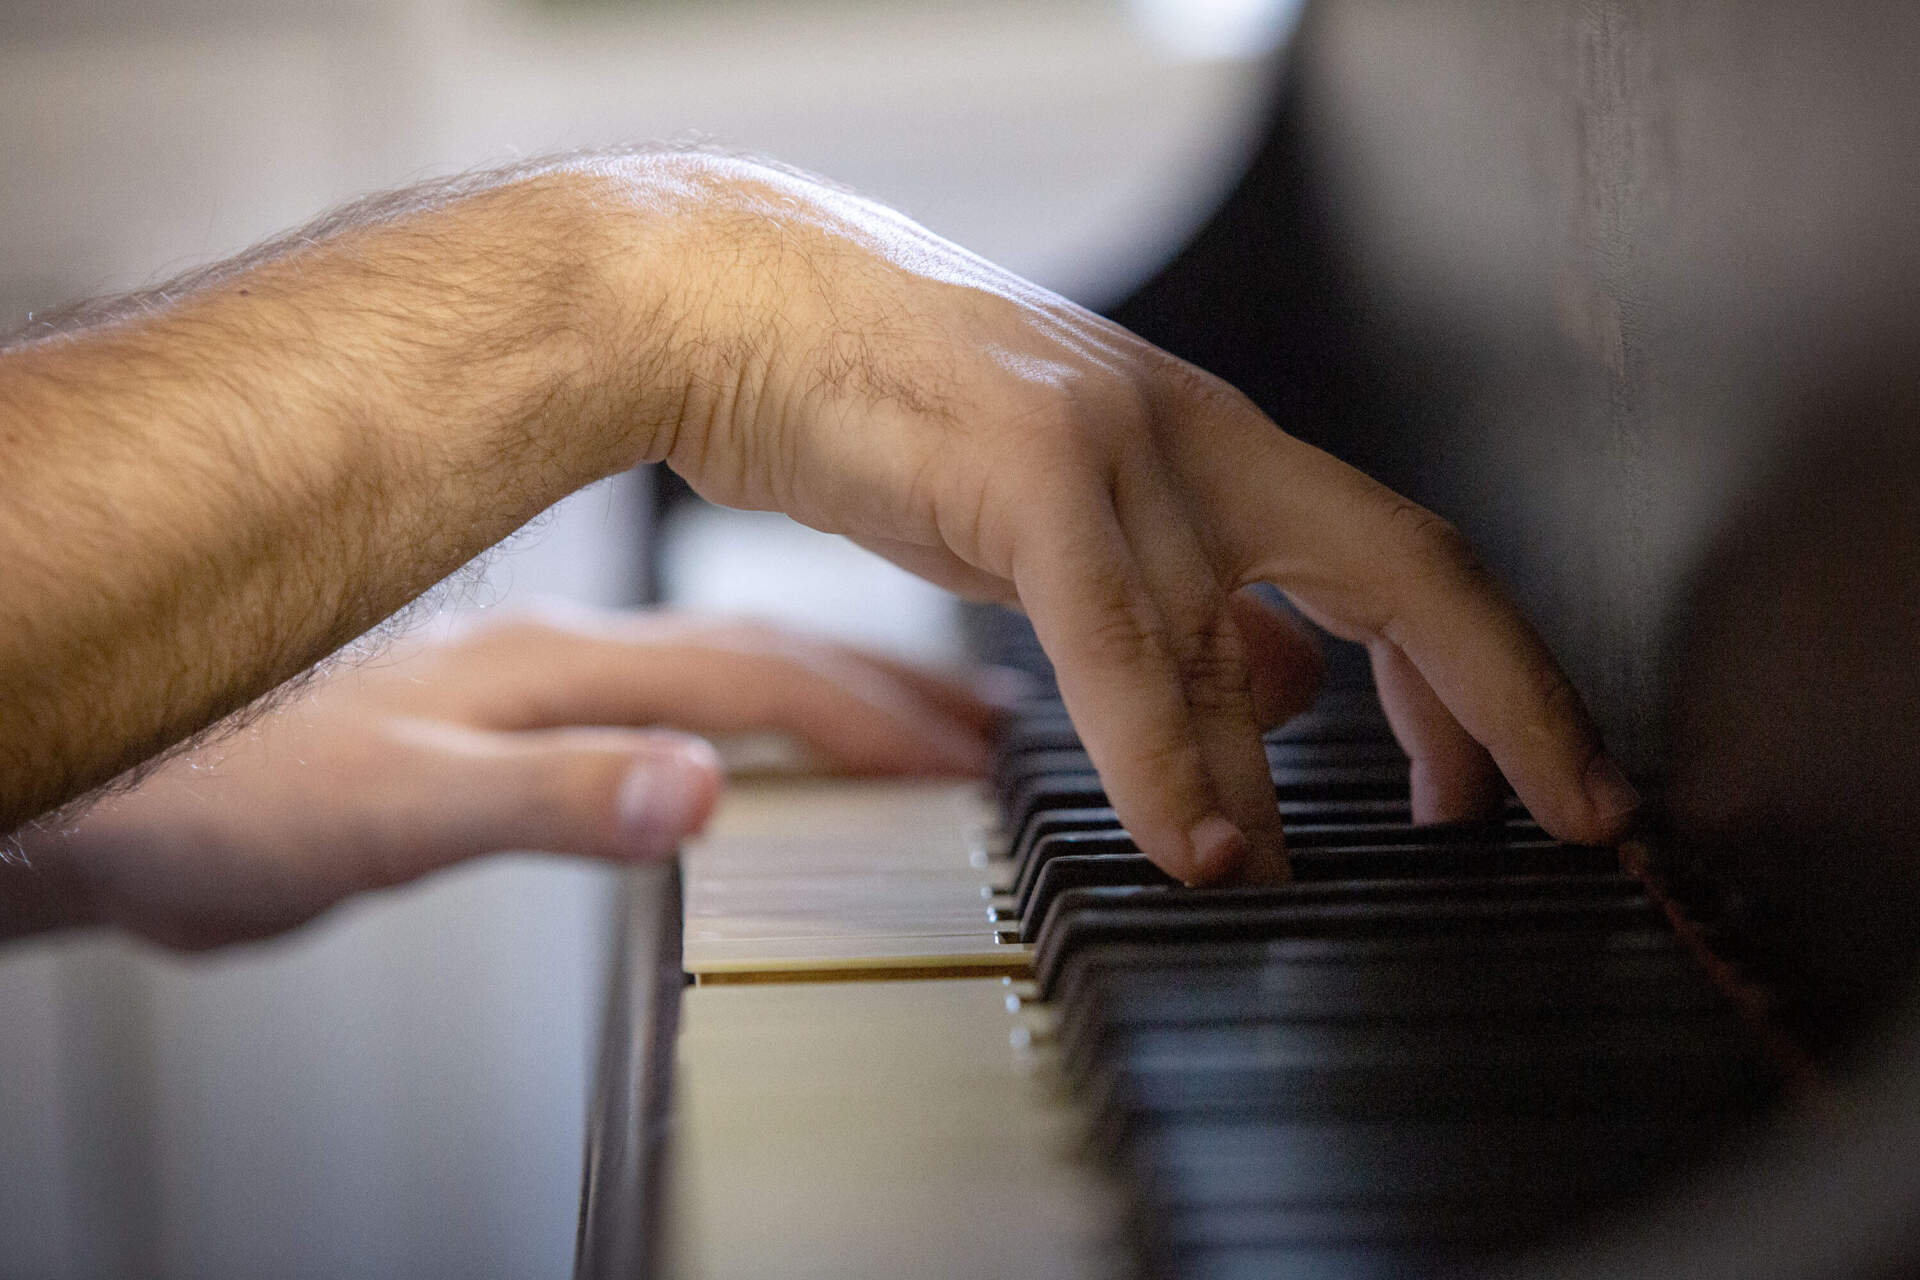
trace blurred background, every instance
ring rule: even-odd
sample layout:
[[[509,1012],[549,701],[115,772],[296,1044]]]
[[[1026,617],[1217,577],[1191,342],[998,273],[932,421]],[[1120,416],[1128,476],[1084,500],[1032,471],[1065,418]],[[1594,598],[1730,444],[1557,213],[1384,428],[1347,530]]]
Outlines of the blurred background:
[[[556,149],[645,140],[694,140],[781,157],[895,203],[935,229],[1067,294],[1095,304],[1117,297],[1174,249],[1237,175],[1262,115],[1274,54],[1296,17],[1289,0],[8,0],[0,4],[0,332],[65,301],[145,284],[243,247],[361,192]],[[608,870],[515,854],[336,912],[288,939],[199,958],[166,955],[110,937],[53,938],[0,949],[0,1280],[98,1277],[546,1277],[570,1273],[586,1100],[614,884]],[[863,554],[774,518],[681,509],[657,558],[668,598],[687,604],[784,616],[939,661],[957,651],[949,603]],[[626,476],[575,497],[518,539],[454,605],[497,609],[540,594],[618,605],[640,593],[647,483]]]

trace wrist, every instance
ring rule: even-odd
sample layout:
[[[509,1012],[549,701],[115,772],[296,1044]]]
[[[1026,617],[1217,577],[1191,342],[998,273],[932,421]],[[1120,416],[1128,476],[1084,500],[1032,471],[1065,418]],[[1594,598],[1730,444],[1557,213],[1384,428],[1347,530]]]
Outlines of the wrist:
[[[667,463],[698,487],[705,460],[742,457],[746,443],[731,438],[750,427],[795,305],[786,252],[787,220],[803,220],[806,212],[776,192],[766,180],[772,172],[750,161],[691,152],[661,152],[593,161],[591,169],[572,175],[595,207],[603,249],[595,292],[606,304],[595,330],[606,337],[595,354],[598,384],[613,389],[606,407],[613,425],[614,470],[642,462]]]
[[[583,484],[668,455],[705,372],[693,359],[700,345],[691,329],[687,217],[668,176],[653,172],[659,157],[586,158],[517,179],[507,197],[526,221],[509,234],[541,240],[540,260],[525,284],[553,316],[543,357],[550,383],[543,393],[553,410],[539,426],[555,458],[573,472],[573,483]]]

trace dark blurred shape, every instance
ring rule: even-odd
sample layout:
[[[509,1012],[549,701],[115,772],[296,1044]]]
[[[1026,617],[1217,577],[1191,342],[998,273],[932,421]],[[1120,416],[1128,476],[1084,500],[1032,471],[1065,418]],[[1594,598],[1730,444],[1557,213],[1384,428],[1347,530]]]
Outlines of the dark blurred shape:
[[[1235,382],[1281,423],[1439,511],[1467,534],[1548,637],[1634,773],[1663,794],[1660,863],[1716,950],[1770,993],[1780,1025],[1844,1080],[1845,1130],[1808,1117],[1662,1224],[1633,1223],[1569,1274],[1712,1274],[1834,1276],[1914,1274],[1920,1212],[1879,1180],[1911,1176],[1915,974],[1920,970],[1920,233],[1919,8],[1892,3],[1437,0],[1328,0],[1313,7],[1285,63],[1267,136],[1238,189],[1182,253],[1111,313],[1135,330]],[[1821,1247],[1782,1245],[1780,1236],[1819,1220]],[[1829,1212],[1850,1193],[1863,1208],[1850,1224]]]
[[[1781,407],[1887,339],[1920,285],[1920,238],[1912,234],[1920,108],[1910,69],[1920,50],[1920,10],[1895,4],[1575,2],[1344,0],[1311,8],[1286,61],[1265,140],[1237,190],[1175,260],[1111,313],[1137,331],[1235,382],[1281,423],[1439,511],[1466,533],[1540,626],[1636,774],[1658,776],[1667,766],[1659,719],[1675,616],[1703,545],[1739,510],[1752,475],[1766,473],[1795,424]]]
[[[1663,844],[1674,875],[1727,945],[1758,968],[1796,1030],[1824,1053],[1844,1046],[1906,991],[1920,963],[1920,387],[1911,351],[1906,359],[1859,367],[1809,398],[1794,422],[1796,439],[1767,483],[1744,502],[1701,570],[1680,647],[1673,702],[1670,830]]]
[[[1351,457],[1362,456],[1379,468],[1397,433],[1378,429],[1392,417],[1378,409],[1389,400],[1379,379],[1381,359],[1370,347],[1358,281],[1338,253],[1338,219],[1311,180],[1301,59],[1297,56],[1276,80],[1269,125],[1234,190],[1177,256],[1125,298],[1104,308],[1114,320],[1233,384],[1291,433]]]

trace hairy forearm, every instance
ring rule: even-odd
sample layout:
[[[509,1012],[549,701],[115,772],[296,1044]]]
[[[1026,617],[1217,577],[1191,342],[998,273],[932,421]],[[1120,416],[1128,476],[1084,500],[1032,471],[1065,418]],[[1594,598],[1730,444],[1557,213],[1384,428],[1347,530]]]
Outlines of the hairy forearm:
[[[664,370],[671,290],[633,265],[648,260],[649,210],[628,173],[565,165],[362,208],[247,265],[228,265],[133,309],[0,353],[0,832],[88,790],[250,701],[374,624],[566,492],[647,455],[684,396]]]

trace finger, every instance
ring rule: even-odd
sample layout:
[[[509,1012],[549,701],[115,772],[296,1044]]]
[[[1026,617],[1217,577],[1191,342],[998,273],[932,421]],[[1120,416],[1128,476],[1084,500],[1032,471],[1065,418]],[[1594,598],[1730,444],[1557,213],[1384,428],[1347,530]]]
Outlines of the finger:
[[[1377,639],[1367,647],[1381,704],[1397,739],[1410,758],[1410,782],[1413,819],[1418,823],[1472,821],[1491,817],[1500,807],[1500,774],[1488,752],[1463,729],[1411,662],[1391,643]]]
[[[1004,688],[1009,678],[1004,671],[989,670],[973,672],[964,677],[943,673],[879,652],[855,646],[833,645],[831,650],[842,660],[867,666],[880,676],[893,681],[977,734],[990,735],[1005,714]]]
[[[582,724],[666,725],[712,736],[771,730],[784,732],[814,751],[829,767],[855,773],[897,775],[972,775],[985,769],[992,710],[964,689],[930,676],[916,684],[905,681],[891,668],[847,649],[752,624],[688,627],[663,640],[658,626],[625,634],[618,626],[532,627],[491,646],[493,666],[468,678],[502,695],[490,727],[522,729]]]
[[[645,861],[666,857],[705,824],[716,804],[720,786],[719,762],[712,747],[699,738],[668,731],[590,728],[504,733],[466,729],[439,722],[400,721],[389,730],[420,755],[417,776],[433,778],[432,789],[415,787],[404,812],[375,817],[401,836],[382,841],[388,862],[381,879],[394,884],[469,857],[505,850],[535,850],[586,855],[616,861]]]
[[[1232,617],[1241,630],[1251,675],[1257,716],[1264,727],[1276,727],[1311,708],[1325,677],[1325,659],[1319,643],[1287,610],[1247,590],[1232,596]],[[968,599],[1017,607],[1019,602],[1010,583],[964,562],[941,549],[860,537],[854,541],[911,571]],[[929,673],[881,655],[865,654],[963,718],[975,720],[980,697],[976,685],[963,686],[963,703],[953,704],[954,682],[940,677],[932,688],[918,684]],[[988,716],[984,727],[990,729],[1006,698],[986,698]]]
[[[1018,598],[1012,584],[1005,579],[969,564],[942,547],[930,547],[902,541],[862,536],[850,540],[910,572],[967,600],[1005,605],[1016,605]]]
[[[1218,537],[1246,579],[1277,582],[1316,621],[1349,638],[1390,641],[1407,657],[1458,723],[1489,752],[1543,826],[1561,839],[1602,844],[1625,835],[1638,799],[1606,752],[1583,703],[1536,633],[1477,564],[1457,534],[1443,522],[1346,465],[1265,425],[1223,447],[1237,454],[1235,467],[1215,465],[1209,481],[1221,495]]]
[[[1242,866],[1222,875],[1272,882],[1285,879],[1284,845],[1270,768],[1260,740],[1262,722],[1257,712],[1246,644],[1228,593],[1223,590],[1193,530],[1196,521],[1156,468],[1126,467],[1113,487],[1122,525],[1164,623],[1181,683],[1190,732],[1224,813],[1246,835],[1249,848]]]
[[[1250,844],[1242,826],[1226,813],[1189,722],[1185,688],[1165,622],[1140,573],[1102,484],[1090,478],[1080,484],[1058,475],[1053,500],[1035,509],[1014,557],[1015,583],[1041,643],[1054,662],[1062,696],[1114,805],[1137,845],[1163,870],[1189,884],[1217,880],[1237,870]]]
[[[1242,590],[1231,597],[1232,616],[1240,631],[1247,657],[1255,710],[1260,726],[1276,728],[1312,707],[1325,680],[1326,660],[1319,642],[1285,610],[1260,598],[1252,590]]]

